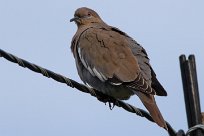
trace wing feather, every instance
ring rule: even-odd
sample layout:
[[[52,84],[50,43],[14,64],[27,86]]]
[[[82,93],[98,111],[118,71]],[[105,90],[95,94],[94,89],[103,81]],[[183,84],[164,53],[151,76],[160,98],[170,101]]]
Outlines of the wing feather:
[[[95,28],[91,28],[89,29],[88,29],[81,35],[77,46],[77,50],[80,58],[84,66],[88,69],[90,73],[94,73],[95,77],[96,76],[103,81],[116,77],[121,81],[123,82],[127,82],[134,81],[134,80],[137,76],[139,71],[139,67],[136,59],[128,46],[127,40],[119,34],[113,31],[108,31],[101,29],[99,30]],[[90,69],[87,68],[90,67]]]
[[[133,90],[139,91],[150,94],[155,94],[155,90],[151,86],[151,71],[149,66],[149,60],[147,57],[146,52],[142,51],[143,48],[141,46],[137,46],[134,40],[133,40],[124,33],[119,32],[119,30],[115,31],[112,29],[97,28],[91,27],[87,29],[79,36],[76,48],[77,48],[77,52],[81,61],[84,66],[92,75],[97,77],[103,82],[107,81],[113,85],[123,85]]]

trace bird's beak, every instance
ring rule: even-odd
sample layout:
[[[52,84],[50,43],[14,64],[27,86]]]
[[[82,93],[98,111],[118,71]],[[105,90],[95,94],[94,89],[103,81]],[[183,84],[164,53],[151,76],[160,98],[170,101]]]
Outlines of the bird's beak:
[[[80,19],[79,17],[75,17],[71,19],[70,18],[70,22],[76,21],[75,22]]]

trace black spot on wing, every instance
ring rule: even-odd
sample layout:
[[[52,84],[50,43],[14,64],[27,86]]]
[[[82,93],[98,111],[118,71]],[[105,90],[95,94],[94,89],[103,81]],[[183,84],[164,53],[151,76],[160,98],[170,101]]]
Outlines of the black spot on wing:
[[[160,96],[167,96],[167,92],[166,91],[157,79],[156,76],[156,75],[152,68],[150,67],[151,68],[152,82],[151,87],[155,90],[157,95]]]

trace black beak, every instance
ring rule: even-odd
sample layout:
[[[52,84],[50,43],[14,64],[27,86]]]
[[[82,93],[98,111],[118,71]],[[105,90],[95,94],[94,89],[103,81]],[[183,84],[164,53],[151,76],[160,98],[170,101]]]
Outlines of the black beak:
[[[73,17],[75,18],[70,19],[70,22],[76,21],[81,18],[77,17]]]

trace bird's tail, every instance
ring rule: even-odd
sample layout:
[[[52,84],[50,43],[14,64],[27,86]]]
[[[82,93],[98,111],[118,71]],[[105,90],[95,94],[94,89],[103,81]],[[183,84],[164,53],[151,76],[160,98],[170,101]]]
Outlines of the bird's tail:
[[[156,104],[156,102],[153,95],[147,94],[145,94],[141,92],[135,92],[141,100],[144,105],[147,109],[155,122],[161,127],[166,128],[164,129],[168,130],[166,123],[159,109]]]

